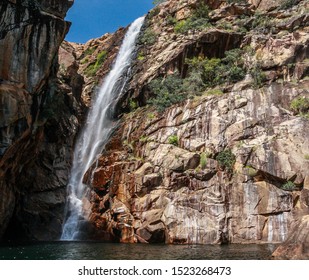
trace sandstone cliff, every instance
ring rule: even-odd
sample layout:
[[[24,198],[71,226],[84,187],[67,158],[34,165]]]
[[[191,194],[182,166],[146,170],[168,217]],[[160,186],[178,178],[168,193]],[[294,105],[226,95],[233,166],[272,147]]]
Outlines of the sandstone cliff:
[[[87,173],[84,179],[88,186],[88,194],[84,201],[84,211],[96,231],[89,233],[87,237],[125,242],[205,243],[273,243],[286,241],[294,226],[307,227],[301,216],[308,214],[308,179],[309,175],[308,114],[308,1],[174,1],[165,2],[148,13],[139,42],[136,58],[132,70],[132,77],[125,95],[120,98],[117,105],[117,113],[123,121],[99,159]],[[81,67],[79,73],[85,76],[89,84],[84,89],[84,96],[90,96],[88,91],[97,77],[91,70],[98,68],[102,76],[105,72],[106,60],[98,67],[99,57],[108,52],[106,42],[113,42],[112,35],[107,35],[79,47]],[[211,67],[217,67],[216,75],[212,77]]]
[[[98,160],[86,174],[84,180],[88,187],[83,203],[85,216],[89,223],[84,229],[84,237],[89,238],[125,242],[208,243],[283,243],[274,254],[274,258],[307,258],[308,254],[309,166],[308,123],[308,70],[309,10],[308,1],[271,1],[257,0],[223,1],[171,0],[163,3],[148,13],[132,67],[132,76],[124,95],[117,100],[115,115],[121,119],[121,123]],[[0,56],[1,90],[1,157],[0,236],[5,232],[10,236],[17,231],[27,238],[55,239],[60,235],[67,179],[74,139],[80,119],[84,116],[81,103],[90,104],[91,98],[113,63],[126,30],[122,28],[114,34],[107,34],[84,45],[66,42],[61,45],[57,63],[57,52],[69,25],[62,19],[71,1],[63,1],[61,5],[46,1],[34,1],[34,6],[26,1],[6,1],[0,6],[3,16],[17,21],[1,27],[0,47],[8,52]],[[285,250],[291,248],[294,254],[287,255]],[[10,17],[13,12],[19,16]]]
[[[71,162],[71,154],[73,141],[78,125],[78,118],[81,114],[78,98],[81,92],[83,79],[77,72],[78,66],[73,58],[69,67],[63,70],[68,70],[68,76],[60,74],[57,78],[58,66],[58,50],[71,24],[63,20],[67,11],[72,4],[72,0],[61,1],[41,0],[32,1],[10,0],[3,0],[0,5],[0,109],[0,239],[5,232],[7,239],[21,238],[26,239],[57,239],[61,231],[65,201],[67,177]]]

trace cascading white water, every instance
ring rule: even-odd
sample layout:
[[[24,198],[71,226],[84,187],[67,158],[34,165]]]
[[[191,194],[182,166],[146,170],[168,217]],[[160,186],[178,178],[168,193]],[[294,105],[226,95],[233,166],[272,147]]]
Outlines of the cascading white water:
[[[110,72],[105,79],[98,93],[94,99],[90,110],[89,111],[86,123],[76,143],[73,161],[68,188],[69,193],[66,207],[68,217],[64,225],[61,240],[74,240],[78,238],[79,224],[82,214],[82,200],[85,190],[85,186],[82,181],[85,173],[95,161],[97,156],[102,150],[115,126],[115,122],[110,117],[111,104],[122,92],[128,79],[127,74],[129,70],[134,50],[137,37],[144,21],[144,16],[134,21],[129,28],[126,34],[114,64]]]

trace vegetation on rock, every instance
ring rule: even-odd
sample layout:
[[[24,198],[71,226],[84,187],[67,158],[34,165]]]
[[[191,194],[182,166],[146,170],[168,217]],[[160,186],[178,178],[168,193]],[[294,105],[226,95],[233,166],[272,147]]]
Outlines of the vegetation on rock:
[[[201,152],[200,159],[200,163],[201,169],[205,169],[205,168],[207,164],[207,155],[204,151],[202,154]]]
[[[267,15],[267,14],[259,12],[256,12],[252,20],[251,26],[256,32],[265,33],[269,33],[273,27],[272,18]]]
[[[91,64],[86,68],[85,73],[88,77],[94,76],[103,64],[105,61],[107,57],[107,52],[106,50],[102,50],[97,56],[96,60],[94,64]]]
[[[234,165],[236,161],[236,157],[229,148],[218,153],[217,157],[216,155],[216,160],[218,161],[220,168],[227,170],[228,172],[232,172],[233,168]]]
[[[168,137],[168,143],[172,145],[177,146],[179,145],[179,140],[177,135],[172,135]]]
[[[290,107],[295,113],[303,115],[307,114],[309,110],[309,98],[304,96],[300,96],[302,97],[298,97],[292,100]]]
[[[151,2],[155,5],[158,5],[166,1],[167,0],[153,0],[153,2]]]
[[[139,52],[137,56],[137,58],[139,61],[143,61],[145,58],[145,56],[143,52]]]
[[[141,44],[148,45],[152,45],[156,42],[157,38],[157,36],[155,32],[149,27],[144,31],[144,32],[140,39],[139,39]]]
[[[210,26],[211,25],[209,21],[209,7],[203,3],[201,2],[200,2],[197,7],[197,8],[192,15],[192,16],[185,20],[182,20],[176,23],[174,29],[176,33],[182,33],[184,34],[191,30],[202,30]]]
[[[129,102],[129,107],[130,111],[133,111],[137,109],[138,107],[138,105],[137,101],[136,101],[132,99],[130,99]]]
[[[295,183],[291,181],[288,181],[282,185],[282,189],[288,191],[292,191],[296,188]]]
[[[247,175],[251,177],[255,177],[258,173],[258,171],[254,168],[251,166],[246,166],[245,168]]]
[[[240,49],[234,49],[225,52],[225,57],[221,59],[219,58],[208,58],[196,57],[192,59],[188,59],[187,62],[189,66],[189,74],[188,79],[191,84],[194,83],[197,90],[201,91],[208,87],[213,87],[225,83],[229,84],[237,82],[241,80],[245,77],[246,71],[242,57],[244,51]]]
[[[266,80],[266,76],[264,72],[262,70],[259,64],[260,63],[258,63],[254,65],[250,71],[250,73],[253,79],[253,87],[255,88],[259,88],[263,85]]]
[[[177,72],[164,78],[158,78],[153,80],[149,85],[150,90],[154,93],[155,97],[151,98],[147,103],[154,106],[159,112],[163,112],[167,108],[174,104],[197,95],[201,95],[207,88],[211,88],[224,83],[230,84],[241,80],[245,77],[246,71],[242,58],[241,58],[244,51],[240,49],[235,49],[225,52],[225,57],[221,59],[219,58],[212,58],[196,57],[186,60],[186,64],[188,65],[188,76],[183,80]],[[257,85],[261,85],[261,73],[256,71],[255,70],[256,75],[255,79]],[[222,91],[219,89],[215,89],[207,92],[210,94],[221,95]]]
[[[93,54],[96,49],[93,47],[89,47],[91,48],[88,48],[84,51],[83,56],[85,57]]]
[[[186,99],[186,95],[183,90],[183,86],[181,77],[180,77],[179,73],[174,73],[176,74],[169,75],[165,78],[159,78],[155,79],[149,84],[149,88],[155,93],[155,97],[148,100],[148,104],[153,105],[158,112],[163,112],[167,108],[176,103],[178,103]]]

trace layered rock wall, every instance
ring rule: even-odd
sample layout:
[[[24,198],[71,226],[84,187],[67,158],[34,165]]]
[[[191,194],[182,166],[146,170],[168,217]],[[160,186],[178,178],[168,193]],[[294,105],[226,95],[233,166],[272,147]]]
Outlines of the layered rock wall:
[[[237,90],[236,86],[228,96],[216,97],[207,96],[169,109],[161,116],[145,110],[126,118],[115,142],[111,144],[111,153],[106,161],[103,155],[94,171],[92,181],[87,181],[93,190],[91,197],[93,215],[89,217],[103,231],[112,225],[119,230],[127,229],[122,241],[131,241],[144,240],[148,242],[186,243],[218,243],[231,242],[236,243],[281,242],[286,239],[295,213],[303,207],[307,209],[308,205],[294,205],[306,191],[283,191],[282,186],[293,177],[297,187],[301,190],[308,175],[308,162],[303,156],[309,153],[307,142],[308,120],[292,116],[284,105],[297,96],[307,93],[308,82],[303,82],[298,88],[276,84],[257,90]],[[230,148],[236,158],[233,175],[221,168],[216,156],[221,152]],[[177,136],[178,146],[169,143],[172,136]],[[125,222],[121,220],[117,215],[125,217]],[[127,234],[128,228],[131,228],[129,238]]]

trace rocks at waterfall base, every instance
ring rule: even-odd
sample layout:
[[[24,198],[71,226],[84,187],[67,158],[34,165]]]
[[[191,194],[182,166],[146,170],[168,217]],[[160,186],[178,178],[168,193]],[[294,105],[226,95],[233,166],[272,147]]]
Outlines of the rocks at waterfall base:
[[[3,0],[0,5],[1,16],[0,31],[0,205],[0,239],[5,234],[5,239],[50,240],[59,238],[61,232],[66,195],[66,187],[72,156],[73,141],[82,115],[82,107],[79,101],[83,83],[83,77],[77,73],[78,67],[73,49],[69,51],[71,57],[61,62],[60,69],[58,76],[58,50],[71,24],[63,20],[67,11],[72,4],[73,0],[61,1],[19,1]]]

